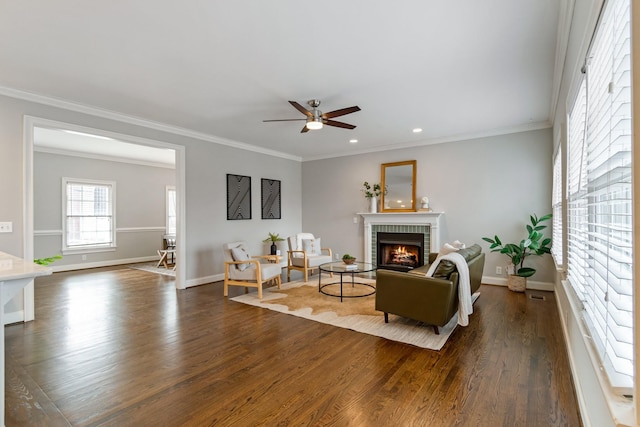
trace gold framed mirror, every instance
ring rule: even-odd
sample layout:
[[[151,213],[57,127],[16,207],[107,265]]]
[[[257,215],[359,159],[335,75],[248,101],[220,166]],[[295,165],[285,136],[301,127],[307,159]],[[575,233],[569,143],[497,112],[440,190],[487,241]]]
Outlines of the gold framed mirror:
[[[401,162],[385,163],[381,165],[381,182],[382,188],[386,190],[382,195],[382,212],[412,212],[416,211],[416,170],[417,164],[416,160],[410,160]]]

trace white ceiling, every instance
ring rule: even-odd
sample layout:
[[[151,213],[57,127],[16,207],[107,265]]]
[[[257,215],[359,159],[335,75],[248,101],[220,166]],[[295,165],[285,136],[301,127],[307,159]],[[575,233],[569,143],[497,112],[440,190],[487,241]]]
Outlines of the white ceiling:
[[[80,132],[40,127],[35,127],[34,132],[34,147],[35,151],[66,155],[77,155],[81,153],[82,157],[86,157],[107,160],[140,164],[159,167],[175,168],[175,152],[171,149],[158,148],[140,144],[127,142],[94,133]]]
[[[7,88],[117,112],[229,141],[235,141],[293,155],[305,160],[549,126],[557,87],[556,46],[561,0],[474,0],[440,1],[325,0],[321,2],[245,0],[225,1],[205,0],[182,2],[142,0],[90,2],[75,0],[19,0],[0,3],[0,86]],[[337,119],[358,126],[353,130],[328,127],[301,135],[302,122],[263,123],[262,119],[303,118],[287,101],[291,99],[304,105],[311,98],[320,98],[322,112],[357,105],[363,110]],[[417,127],[425,130],[420,134],[411,133]]]

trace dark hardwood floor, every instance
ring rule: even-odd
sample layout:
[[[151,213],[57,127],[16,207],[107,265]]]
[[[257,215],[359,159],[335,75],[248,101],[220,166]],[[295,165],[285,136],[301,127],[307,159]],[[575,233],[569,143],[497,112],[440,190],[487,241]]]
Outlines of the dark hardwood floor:
[[[173,278],[122,267],[56,274],[36,280],[36,321],[6,326],[6,426],[325,426],[581,426],[553,293],[533,292],[546,300],[535,300],[500,287],[483,285],[468,328],[458,327],[439,353],[231,301],[222,296],[222,282],[176,291]],[[241,293],[244,288],[231,287],[231,296]]]

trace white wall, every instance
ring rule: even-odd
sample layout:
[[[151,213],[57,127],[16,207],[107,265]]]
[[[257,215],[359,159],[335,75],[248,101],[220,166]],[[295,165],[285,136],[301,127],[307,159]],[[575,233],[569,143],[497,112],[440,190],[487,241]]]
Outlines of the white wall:
[[[525,224],[529,223],[529,215],[535,213],[540,216],[550,212],[552,172],[551,163],[552,142],[551,129],[533,131],[361,155],[305,162],[303,166],[303,228],[323,238],[323,244],[341,254],[347,252],[361,258],[363,254],[363,220],[355,213],[368,211],[367,203],[361,191],[363,181],[380,182],[380,164],[406,160],[417,160],[417,197],[428,196],[432,210],[445,213],[444,241],[460,240],[468,244],[480,243],[487,252],[489,245],[480,238],[497,234],[505,241],[519,241],[526,236]],[[549,255],[539,258],[533,257],[529,265],[539,269],[532,279],[545,284],[553,283],[555,277],[553,264]],[[496,253],[487,253],[484,276],[495,276],[495,265],[506,266],[508,258]],[[353,223],[353,217],[358,217],[358,224]]]

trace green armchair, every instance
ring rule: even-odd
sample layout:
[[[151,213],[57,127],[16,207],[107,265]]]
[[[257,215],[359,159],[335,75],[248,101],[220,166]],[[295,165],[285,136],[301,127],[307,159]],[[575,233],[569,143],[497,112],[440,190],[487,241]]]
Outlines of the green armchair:
[[[456,313],[458,309],[458,289],[459,275],[453,262],[442,260],[434,273],[433,277],[426,277],[428,265],[421,267],[410,272],[401,272],[379,269],[376,274],[376,291],[375,306],[376,310],[384,312],[385,320],[388,324],[388,313],[424,322],[429,325],[433,325],[435,333],[440,333],[438,328],[447,324]],[[471,294],[479,290],[482,278],[485,259],[485,254],[481,252],[481,247],[476,244],[457,252],[465,258],[469,267]],[[437,254],[432,253],[428,256],[430,264],[435,261]]]

